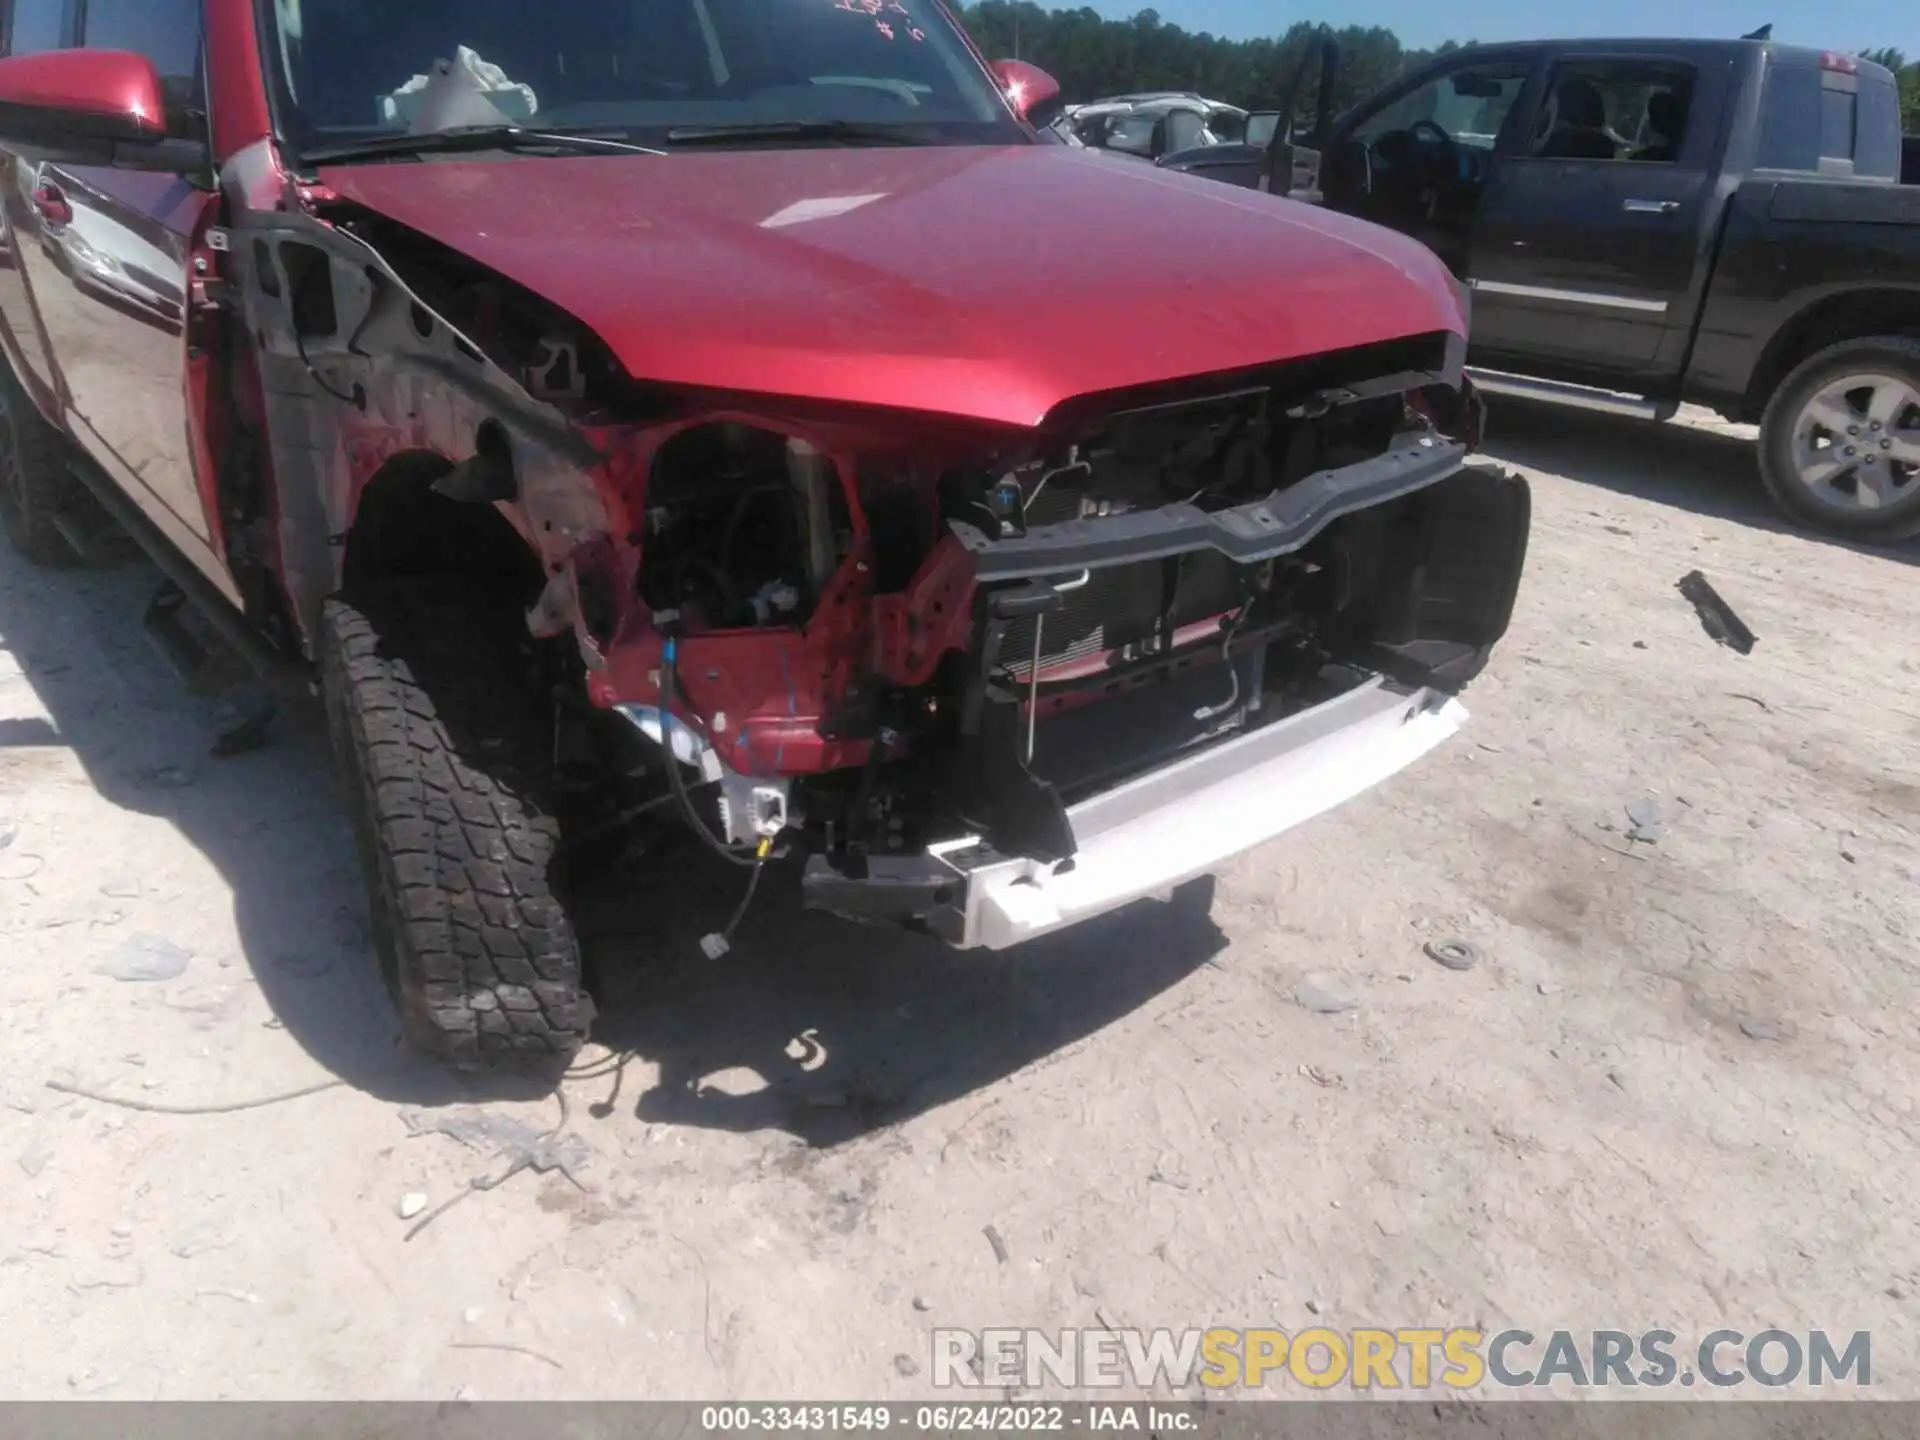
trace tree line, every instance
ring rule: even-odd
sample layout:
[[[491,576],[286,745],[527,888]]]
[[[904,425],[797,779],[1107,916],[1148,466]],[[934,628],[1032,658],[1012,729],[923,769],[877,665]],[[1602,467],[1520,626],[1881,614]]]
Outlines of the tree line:
[[[1254,109],[1274,106],[1320,26],[1300,20],[1275,37],[1235,41],[1165,23],[1149,8],[1125,20],[1107,20],[1092,9],[1048,10],[1030,0],[980,0],[962,7],[963,22],[989,57],[1019,56],[1053,73],[1071,102],[1142,90],[1189,90]],[[1342,55],[1331,104],[1334,114],[1426,59],[1461,48],[1451,40],[1431,50],[1408,47],[1388,27],[1349,26],[1332,30]],[[1895,48],[1860,51],[1862,57],[1888,66],[1900,77],[1906,130],[1920,133],[1920,69]],[[1316,81],[1310,76],[1302,100],[1315,97]]]

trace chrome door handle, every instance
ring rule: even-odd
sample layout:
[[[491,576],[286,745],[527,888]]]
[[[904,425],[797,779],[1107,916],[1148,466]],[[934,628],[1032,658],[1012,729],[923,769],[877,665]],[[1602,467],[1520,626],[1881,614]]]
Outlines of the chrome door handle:
[[[1676,213],[1680,208],[1680,202],[1675,200],[1659,200],[1629,199],[1624,202],[1623,208],[1626,213],[1669,215]]]

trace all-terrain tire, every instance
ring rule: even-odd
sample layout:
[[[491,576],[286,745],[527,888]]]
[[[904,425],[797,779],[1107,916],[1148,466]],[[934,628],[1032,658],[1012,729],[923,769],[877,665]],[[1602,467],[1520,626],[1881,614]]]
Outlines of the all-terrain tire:
[[[533,642],[519,611],[475,584],[439,577],[381,584],[326,602],[320,639],[322,681],[330,727],[369,886],[375,947],[411,1046],[463,1069],[537,1066],[571,1057],[583,1043],[593,1015],[576,936],[552,873],[561,837],[551,798],[552,712]]]
[[[0,361],[0,522],[14,548],[33,564],[69,565],[78,558],[55,522],[56,512],[71,499],[77,487],[68,470],[64,438],[44,419],[14,377]]]
[[[1846,340],[1820,350],[1793,369],[1770,397],[1761,422],[1758,450],[1761,475],[1772,500],[1791,520],[1826,533],[1864,541],[1892,541],[1920,534],[1920,479],[1907,483],[1905,495],[1882,508],[1849,510],[1822,504],[1799,475],[1795,462],[1795,430],[1803,411],[1829,384],[1844,383],[1848,376],[1875,375],[1902,382],[1920,392],[1920,339],[1890,335]]]

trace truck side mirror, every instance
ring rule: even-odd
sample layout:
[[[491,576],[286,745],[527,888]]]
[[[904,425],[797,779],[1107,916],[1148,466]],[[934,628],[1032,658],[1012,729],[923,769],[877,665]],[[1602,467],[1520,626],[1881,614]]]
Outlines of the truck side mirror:
[[[149,58],[133,52],[75,48],[0,59],[0,140],[38,161],[161,169],[181,168],[181,147],[168,143],[165,97],[160,79]]]
[[[1035,129],[1043,128],[1059,118],[1065,108],[1058,82],[1047,72],[1027,62],[1009,59],[994,61],[990,68],[1016,114]]]

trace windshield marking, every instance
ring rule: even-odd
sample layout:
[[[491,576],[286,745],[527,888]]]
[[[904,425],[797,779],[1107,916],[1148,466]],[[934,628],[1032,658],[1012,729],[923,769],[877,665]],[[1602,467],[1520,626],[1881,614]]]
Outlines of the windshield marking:
[[[893,12],[907,18],[901,25],[908,37],[917,43],[925,40],[924,32],[912,24],[910,12],[897,0],[831,0],[832,8],[861,16],[873,18],[876,30],[889,41],[895,39],[895,24],[883,18],[883,12]]]

